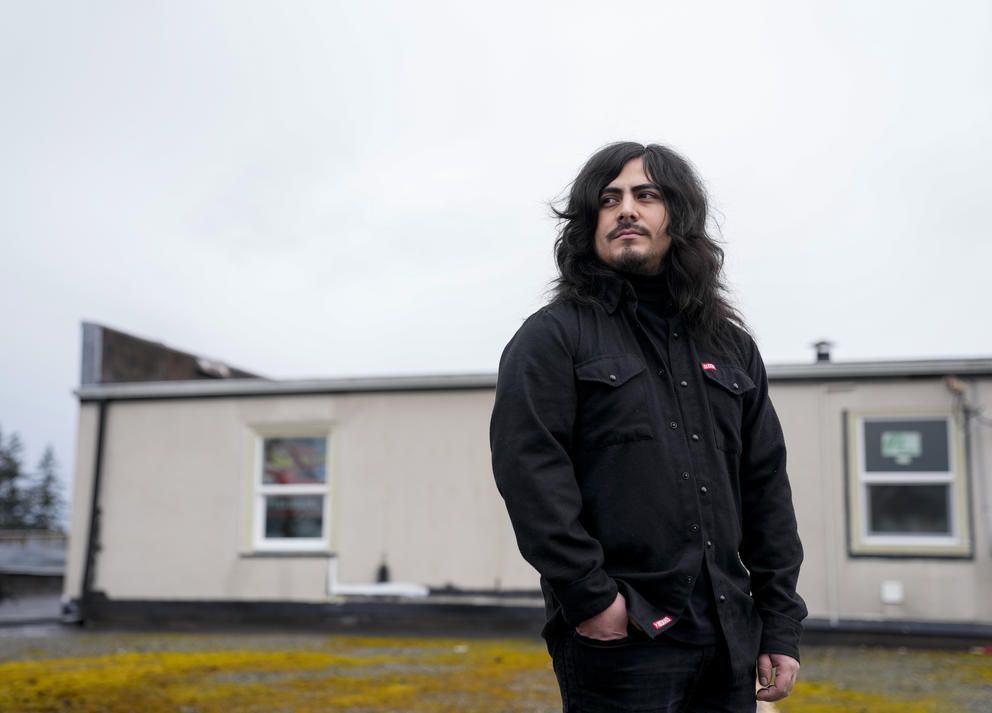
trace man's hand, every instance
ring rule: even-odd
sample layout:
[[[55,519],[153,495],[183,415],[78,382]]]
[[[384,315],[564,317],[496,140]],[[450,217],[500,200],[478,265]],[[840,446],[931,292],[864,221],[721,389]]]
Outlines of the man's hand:
[[[800,665],[797,660],[787,655],[774,653],[761,653],[758,659],[757,666],[759,682],[762,687],[756,693],[756,699],[760,701],[775,701],[780,700],[790,695],[797,678]],[[773,667],[775,671],[773,680]]]
[[[627,625],[628,617],[625,598],[618,592],[614,601],[609,607],[598,614],[580,623],[576,628],[577,633],[584,637],[599,640],[616,640],[627,636]]]

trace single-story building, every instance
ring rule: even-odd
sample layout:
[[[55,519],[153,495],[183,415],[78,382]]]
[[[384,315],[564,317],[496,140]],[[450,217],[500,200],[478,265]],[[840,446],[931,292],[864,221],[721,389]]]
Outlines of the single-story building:
[[[59,531],[37,530],[0,530],[0,626],[56,621],[59,615],[59,602],[63,589],[63,573],[65,565],[66,535]]]
[[[222,619],[353,616],[453,608],[474,619],[494,611],[528,611],[527,622],[540,621],[537,575],[520,557],[490,470],[488,423],[494,396],[495,374],[349,379],[268,380],[186,355],[193,366],[174,380],[131,368],[126,379],[106,367],[105,347],[122,333],[84,324],[83,382],[79,389],[78,441],[64,599],[72,616],[95,621],[202,615]],[[810,611],[808,631],[870,631],[992,638],[992,425],[982,409],[992,403],[992,359],[935,360],[839,363],[826,359],[803,365],[768,365],[771,392],[789,444],[789,468],[806,558],[799,585]]]

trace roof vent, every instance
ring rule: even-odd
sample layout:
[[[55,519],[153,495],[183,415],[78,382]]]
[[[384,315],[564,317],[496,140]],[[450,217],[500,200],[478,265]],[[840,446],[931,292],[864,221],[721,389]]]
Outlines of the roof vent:
[[[196,365],[198,372],[204,376],[216,378],[231,378],[231,369],[225,364],[204,358],[196,358]]]
[[[830,351],[834,343],[826,340],[821,340],[816,342],[812,345],[816,351],[816,363],[826,362],[830,362]]]

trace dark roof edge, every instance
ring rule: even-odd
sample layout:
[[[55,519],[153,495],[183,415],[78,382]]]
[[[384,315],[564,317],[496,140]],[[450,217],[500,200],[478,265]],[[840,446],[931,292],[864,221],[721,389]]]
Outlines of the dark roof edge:
[[[466,374],[462,375],[422,375],[418,376],[283,380],[245,379],[229,379],[213,381],[183,381],[127,383],[82,386],[74,392],[82,402],[109,400],[150,400],[182,398],[272,396],[297,395],[464,390],[481,390],[494,389],[496,382],[496,374]]]
[[[82,386],[74,392],[81,401],[207,398],[290,395],[465,390],[493,389],[496,384],[496,375],[492,373],[476,374],[447,374],[383,377],[277,380],[253,379],[121,383]],[[767,366],[769,380],[774,382],[848,380],[874,380],[922,377],[992,377],[992,358],[906,361],[845,362]]]
[[[800,380],[871,379],[885,379],[919,377],[968,376],[992,376],[992,358],[972,358],[970,359],[946,359],[844,362],[822,362],[807,364],[789,364],[769,365],[767,369],[771,381]]]

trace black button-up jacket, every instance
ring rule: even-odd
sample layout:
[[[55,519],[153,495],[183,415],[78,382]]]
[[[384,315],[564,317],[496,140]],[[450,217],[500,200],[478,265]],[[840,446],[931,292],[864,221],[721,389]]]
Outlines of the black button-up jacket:
[[[806,608],[795,588],[802,556],[786,468],[786,453],[782,430],[768,395],[766,371],[753,339],[739,330],[732,346],[716,351],[701,349],[677,315],[670,320],[667,368],[638,322],[634,292],[629,283],[618,278],[607,283],[603,297],[597,304],[554,303],[531,316],[508,344],[501,359],[490,433],[494,474],[509,513],[522,555],[540,572],[550,620],[544,634],[550,638],[609,607],[619,590],[626,596],[630,618],[652,638],[670,628],[685,609],[705,557],[719,619],[738,677],[751,676],[758,652],[783,653],[798,658],[798,643]]]

